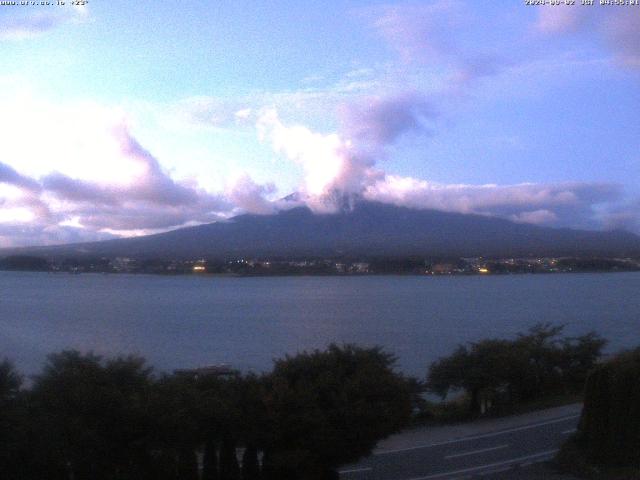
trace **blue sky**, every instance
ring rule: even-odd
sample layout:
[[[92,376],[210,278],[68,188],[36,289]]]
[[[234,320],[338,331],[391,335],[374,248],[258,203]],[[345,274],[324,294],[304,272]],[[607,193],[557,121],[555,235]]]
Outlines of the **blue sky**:
[[[368,199],[413,207],[500,216],[519,222],[596,229],[624,228],[640,232],[640,88],[640,7],[526,6],[521,1],[477,2],[450,0],[415,2],[196,1],[144,2],[91,0],[84,6],[20,5],[0,7],[0,246],[55,243],[142,234],[222,219],[244,212],[271,214],[293,205],[280,199],[292,192],[301,192],[300,201],[321,214],[334,210],[336,193],[356,194]]]

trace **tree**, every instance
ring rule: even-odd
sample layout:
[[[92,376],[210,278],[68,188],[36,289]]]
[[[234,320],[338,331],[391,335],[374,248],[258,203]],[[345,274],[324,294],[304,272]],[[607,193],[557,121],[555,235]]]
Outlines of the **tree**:
[[[227,429],[235,440],[244,447],[242,462],[242,480],[257,480],[259,476],[259,470],[258,453],[259,449],[263,449],[268,442],[269,425],[265,403],[266,390],[264,378],[250,374],[243,376],[237,376],[226,384],[231,390],[226,397],[233,402],[233,410],[236,414],[233,425],[229,425]],[[227,412],[232,406],[227,405]]]
[[[148,453],[148,437],[151,427],[148,412],[148,395],[151,379],[151,369],[146,366],[144,360],[136,357],[118,358],[104,362],[101,357],[90,354],[82,354],[76,351],[66,351],[48,357],[43,373],[36,377],[31,396],[34,415],[38,423],[38,451],[43,451],[42,470],[52,473],[47,478],[55,478],[54,472],[63,479],[73,476],[76,480],[118,478],[148,478],[144,466],[149,464]]]
[[[0,405],[4,406],[9,402],[13,401],[18,396],[20,388],[22,384],[22,377],[16,372],[12,363],[9,360],[5,359],[0,363]]]
[[[234,372],[230,377],[224,378],[213,375],[207,375],[198,379],[196,385],[200,394],[200,435],[205,445],[206,465],[206,475],[217,480],[236,480],[240,478],[240,468],[236,454],[236,450],[239,439],[243,436],[243,424],[252,421],[251,417],[245,418],[246,413],[242,407],[247,400],[244,384],[245,380],[238,372]],[[216,459],[216,449],[219,455]]]
[[[219,480],[218,471],[217,449],[215,441],[210,440],[206,440],[204,444],[203,457],[203,467],[202,480]]]
[[[578,337],[563,339],[562,344],[562,370],[564,374],[563,380],[568,389],[572,391],[582,391],[589,373],[597,363],[602,354],[602,351],[607,342],[600,336],[593,331]]]
[[[23,479],[26,474],[27,466],[28,440],[26,434],[28,419],[24,397],[21,390],[22,376],[17,373],[12,363],[5,359],[0,364],[0,470],[2,477],[11,480]]]
[[[522,360],[526,362],[526,366],[519,373],[517,377],[518,382],[516,388],[521,400],[531,400],[551,391],[561,389],[561,361],[562,351],[559,345],[560,341],[558,337],[564,329],[564,325],[554,326],[549,323],[539,323],[530,328],[526,334],[519,334],[517,339],[513,344],[513,348],[518,349],[523,356]]]
[[[640,348],[619,355],[606,363],[599,366],[590,373],[586,385],[584,406],[575,441],[585,452],[590,462],[598,464],[640,467]]]
[[[194,454],[202,442],[200,424],[202,419],[201,410],[201,393],[194,378],[182,375],[174,375],[161,377],[153,387],[150,405],[150,412],[154,419],[155,429],[152,440],[153,447],[157,455],[161,457],[164,464],[160,473],[165,478],[173,480],[192,480],[197,478],[197,458]]]
[[[483,414],[482,399],[511,404],[567,391],[575,392],[580,390],[588,372],[596,363],[606,342],[593,331],[580,337],[559,339],[563,327],[546,323],[533,326],[527,333],[519,334],[515,340],[488,339],[459,346],[454,353],[435,362],[430,366],[426,388],[444,398],[452,391],[463,390],[469,395],[470,414]]]
[[[272,436],[266,455],[269,469],[281,478],[326,479],[336,477],[335,469],[342,464],[354,461],[370,452],[379,440],[397,431],[408,423],[411,412],[411,383],[392,369],[396,358],[378,348],[365,349],[350,345],[340,347],[332,345],[325,351],[306,352],[276,361],[272,374],[268,377],[265,400],[272,427]]]
[[[485,340],[470,345],[470,349],[461,345],[451,356],[443,358],[433,363],[430,368],[427,385],[431,391],[440,395],[445,398],[451,390],[462,389],[468,393],[470,400],[470,411],[474,414],[481,413],[482,409],[481,397],[494,398],[501,391],[506,391],[509,397],[514,396],[513,387],[517,377],[517,372],[521,370],[524,362],[520,351],[507,341],[501,340]]]

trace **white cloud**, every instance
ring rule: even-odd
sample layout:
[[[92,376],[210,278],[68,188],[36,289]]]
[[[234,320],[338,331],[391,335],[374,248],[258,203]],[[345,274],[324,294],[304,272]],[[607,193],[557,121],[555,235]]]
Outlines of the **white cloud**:
[[[289,159],[301,165],[305,172],[305,181],[303,191],[313,199],[330,193],[335,189],[347,192],[358,192],[362,187],[361,180],[369,175],[370,161],[355,157],[352,145],[335,133],[325,135],[313,132],[306,127],[298,125],[288,126],[283,124],[275,110],[267,110],[259,118],[257,126],[261,138],[270,141],[275,151],[284,155]],[[322,202],[317,205],[321,209],[326,208]]]
[[[275,185],[271,183],[266,185],[258,185],[246,172],[232,181],[230,186],[227,190],[226,195],[232,205],[244,212],[263,215],[272,214],[277,211],[277,206],[275,202],[271,201],[268,197],[276,191]]]
[[[414,208],[431,209],[468,214],[477,214],[503,217],[519,222],[551,225],[564,224],[583,227],[591,226],[595,215],[594,207],[618,199],[621,193],[619,185],[592,183],[570,182],[555,184],[476,185],[454,184],[440,184],[408,177],[393,175],[386,176],[368,186],[364,192],[364,197],[369,200]]]
[[[4,162],[31,176],[41,175],[54,170],[78,178],[113,183],[127,183],[132,178],[141,173],[139,165],[122,156],[116,136],[112,135],[112,130],[127,122],[125,113],[119,108],[106,107],[94,102],[78,102],[63,104],[44,100],[27,91],[18,90],[6,93],[0,97],[0,128],[2,132],[2,142],[0,150]]]
[[[89,11],[87,5],[76,5],[72,6],[53,6],[31,6],[19,8],[3,8],[0,12],[0,40],[19,41],[36,37],[47,33],[67,23],[79,23],[85,21],[89,18]]]
[[[7,159],[6,163],[0,162],[0,191],[2,242],[7,245],[11,231],[17,243],[26,241],[18,229],[19,225],[28,226],[34,237],[50,243],[58,231],[66,239],[73,228],[79,229],[79,238],[94,239],[100,231],[111,234],[136,232],[147,233],[187,225],[214,221],[242,211],[273,213],[275,209],[266,197],[274,191],[274,185],[259,185],[246,175],[241,178],[226,192],[213,193],[200,188],[194,180],[180,180],[164,169],[156,157],[139,143],[132,133],[124,111],[89,102],[62,104],[44,101],[24,92],[14,96],[7,95],[0,98],[2,139],[0,146],[0,158]]]
[[[516,214],[511,215],[509,218],[514,221],[518,223],[526,223],[538,225],[550,224],[554,224],[558,220],[558,216],[553,212],[544,208],[539,210],[529,211],[523,212]]]

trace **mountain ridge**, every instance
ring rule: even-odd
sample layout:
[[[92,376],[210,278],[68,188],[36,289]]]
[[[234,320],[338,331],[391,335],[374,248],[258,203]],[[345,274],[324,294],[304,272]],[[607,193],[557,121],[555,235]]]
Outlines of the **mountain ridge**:
[[[0,250],[0,256],[15,254],[27,254],[55,257],[83,256],[180,259],[195,258],[231,259],[236,258],[297,257],[452,256],[583,256],[587,255],[626,256],[640,255],[640,236],[624,231],[599,232],[595,231],[551,228],[512,222],[502,218],[428,210],[420,210],[374,202],[359,201],[350,209],[331,214],[316,214],[306,207],[300,206],[271,215],[242,214],[225,221],[178,229],[162,233],[138,237],[106,240],[97,242]]]

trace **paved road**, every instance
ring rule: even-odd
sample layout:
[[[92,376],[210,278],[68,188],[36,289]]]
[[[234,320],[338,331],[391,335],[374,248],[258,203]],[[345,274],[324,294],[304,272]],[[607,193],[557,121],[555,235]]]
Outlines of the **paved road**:
[[[430,436],[429,429],[401,434],[383,444],[369,457],[356,464],[343,467],[340,472],[342,480],[447,480],[476,477],[529,465],[551,459],[563,441],[575,430],[579,418],[580,404],[530,414],[462,426],[435,429]]]

